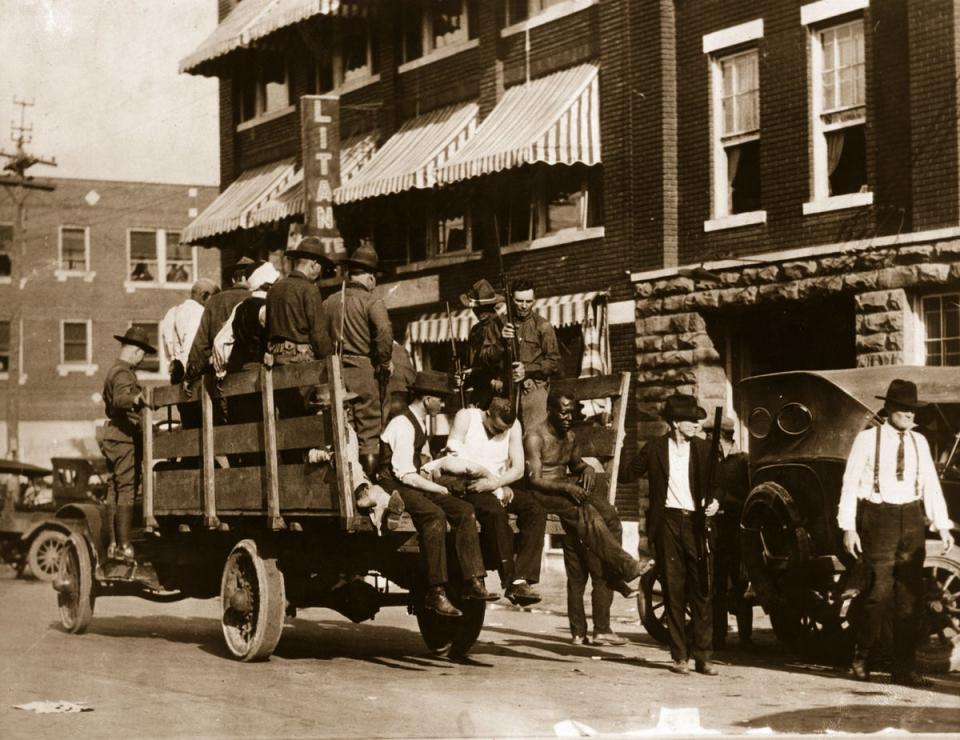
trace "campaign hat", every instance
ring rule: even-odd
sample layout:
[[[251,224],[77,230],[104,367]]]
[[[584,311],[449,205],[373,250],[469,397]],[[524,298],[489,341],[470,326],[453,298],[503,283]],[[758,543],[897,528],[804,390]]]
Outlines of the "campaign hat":
[[[373,273],[380,273],[379,257],[374,247],[370,244],[364,243],[359,246],[351,255],[344,260],[345,264],[349,267],[361,268]]]
[[[675,393],[666,398],[665,406],[662,415],[665,420],[670,421],[690,421],[694,422],[701,421],[707,417],[707,411],[698,405],[695,397],[688,394]]]
[[[255,269],[260,266],[261,262],[253,259],[248,256],[242,256],[231,268],[231,274],[241,273],[245,276],[250,274]]]
[[[293,259],[312,259],[324,263],[330,267],[334,266],[334,262],[330,255],[326,253],[322,242],[318,237],[312,236],[307,236],[295,244],[293,248],[287,248],[285,251],[285,256]]]
[[[418,372],[414,380],[410,386],[410,390],[430,395],[439,396],[445,396],[454,394],[451,376],[447,373],[439,371],[427,370]]]
[[[892,408],[901,407],[907,409],[913,410],[926,407],[929,403],[918,400],[918,394],[917,387],[914,382],[904,379],[897,378],[891,381],[885,396],[875,396],[879,399],[885,401],[885,408]]]
[[[485,279],[480,279],[466,292],[459,296],[462,305],[468,308],[496,305],[498,303],[503,303],[505,299],[503,294],[497,293],[489,281]]]
[[[128,328],[124,335],[114,335],[115,339],[124,345],[131,345],[136,346],[144,350],[148,354],[157,354],[157,349],[150,345],[145,331],[139,327],[133,326]]]

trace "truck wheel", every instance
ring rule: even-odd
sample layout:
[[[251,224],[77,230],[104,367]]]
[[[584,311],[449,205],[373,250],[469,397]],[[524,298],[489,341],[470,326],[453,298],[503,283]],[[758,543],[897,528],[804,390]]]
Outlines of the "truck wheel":
[[[464,657],[475,643],[482,629],[486,608],[486,601],[464,600],[460,597],[459,589],[447,584],[447,594],[453,604],[463,612],[463,616],[459,618],[443,617],[423,607],[423,595],[420,591],[416,597],[416,615],[420,631],[425,643],[432,653],[438,656],[456,659]]]
[[[95,596],[93,592],[93,576],[90,555],[85,540],[73,534],[66,541],[59,559],[57,583],[59,612],[62,627],[67,633],[78,634],[85,632],[92,618],[94,608]]]
[[[663,593],[664,589],[660,579],[660,571],[656,568],[641,577],[641,591],[637,597],[639,614],[644,628],[653,639],[663,644],[669,644],[669,630]],[[686,607],[686,630],[689,635],[692,629],[692,617],[690,607]]]
[[[284,579],[275,559],[265,559],[260,556],[255,541],[246,538],[235,545],[225,563],[221,583],[222,629],[227,647],[234,657],[245,662],[266,659],[272,654],[279,641],[283,629],[286,606]]]
[[[929,672],[945,672],[957,669],[960,658],[960,548],[955,548],[946,555],[927,556],[924,565],[924,602],[926,609],[924,620],[926,631],[918,650],[918,661],[922,669]]]
[[[33,539],[28,550],[27,562],[30,571],[39,581],[52,582],[58,573],[60,556],[68,537],[58,530],[43,529]]]

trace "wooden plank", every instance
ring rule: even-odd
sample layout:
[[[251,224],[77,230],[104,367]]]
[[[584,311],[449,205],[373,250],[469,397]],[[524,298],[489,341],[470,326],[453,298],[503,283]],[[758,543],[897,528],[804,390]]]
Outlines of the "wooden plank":
[[[215,465],[215,452],[213,406],[210,389],[214,381],[213,375],[206,375],[201,385],[200,393],[202,416],[202,459],[204,502],[204,525],[209,528],[215,528],[219,526],[216,514],[215,481],[214,471]]]
[[[585,425],[575,427],[575,434],[581,455],[585,457],[596,457],[603,461],[614,457],[617,433],[617,429],[598,426]]]
[[[331,406],[330,413],[337,477],[337,488],[342,526],[350,532],[353,528],[352,523],[357,514],[354,496],[356,482],[352,480],[351,466],[347,464],[348,452],[346,421],[344,413],[344,400],[345,392],[341,372],[340,358],[332,355],[328,360],[328,367],[331,389]]]
[[[263,432],[265,459],[265,466],[264,470],[267,499],[267,514],[268,526],[275,531],[284,528],[284,522],[280,515],[278,471],[277,428],[277,421],[275,413],[273,383],[273,370],[264,366],[259,367],[263,421]]]
[[[558,380],[551,383],[551,388],[567,391],[573,390],[579,400],[583,400],[618,396],[621,392],[622,382],[621,374],[597,376],[587,378]]]
[[[273,384],[275,390],[321,384],[325,383],[328,378],[324,361],[278,366],[274,370]],[[211,397],[218,398],[261,392],[259,371],[254,369],[233,373],[228,373],[218,386],[210,387]],[[199,390],[199,383],[191,386],[192,392],[189,397],[180,386],[162,386],[157,388],[153,402],[155,408],[181,403],[198,402]]]
[[[612,461],[610,465],[610,487],[608,493],[608,500],[611,505],[615,504],[617,481],[621,456],[625,438],[625,425],[631,377],[630,372],[622,372],[621,377],[621,383],[619,395],[614,400],[612,406],[612,416],[613,428],[616,432]]]
[[[143,436],[142,465],[143,504],[142,508],[145,531],[152,532],[158,526],[153,513],[153,477],[152,473],[154,457],[153,446],[154,431],[153,427],[154,415],[152,400],[153,388],[145,388],[146,404],[141,410],[141,427]]]
[[[183,390],[182,385],[168,385],[155,387],[152,402],[155,409],[176,404],[199,403],[199,383],[195,382],[191,387],[191,394],[189,395]]]
[[[325,446],[330,443],[331,435],[327,415],[318,415],[283,419],[276,421],[276,445],[278,450]],[[223,455],[264,451],[263,423],[259,422],[214,426],[215,455]],[[166,459],[196,457],[202,456],[201,429],[189,429],[155,433],[154,441],[154,459]]]
[[[305,464],[278,465],[277,475],[280,513],[290,510],[323,513],[339,513],[336,488],[337,482],[329,465],[317,466]],[[215,471],[216,509],[217,513],[242,512],[264,516],[266,512],[267,489],[265,469],[259,466],[216,469]],[[203,471],[196,469],[156,470],[155,512],[158,516],[176,513],[197,516],[204,514],[206,505],[203,488]]]

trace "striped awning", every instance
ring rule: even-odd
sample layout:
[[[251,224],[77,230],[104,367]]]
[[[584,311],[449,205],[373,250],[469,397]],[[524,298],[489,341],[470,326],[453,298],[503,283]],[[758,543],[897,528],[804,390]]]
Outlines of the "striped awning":
[[[305,211],[305,204],[303,188],[303,169],[298,169],[289,179],[283,178],[250,208],[248,226],[253,226],[276,222],[291,216],[302,215]],[[353,178],[357,173],[373,156],[379,136],[379,131],[373,131],[346,139],[341,143],[340,162],[340,179],[345,182]]]
[[[357,176],[336,190],[334,196],[335,202],[340,204],[397,193],[416,188],[425,189],[435,185],[435,171],[448,161],[465,145],[476,129],[478,112],[477,103],[464,104],[442,108],[409,120],[389,139]]]
[[[182,242],[192,243],[241,228],[250,228],[249,218],[251,211],[258,205],[262,205],[271,194],[281,193],[289,187],[295,175],[295,163],[292,157],[245,171],[198,216],[182,233]]]
[[[465,309],[452,312],[450,318],[445,312],[425,314],[408,324],[405,339],[405,345],[444,343],[450,341],[452,325],[452,336],[455,341],[467,341],[470,329],[478,321],[472,309]],[[595,299],[609,295],[606,291],[595,291],[540,298],[535,301],[533,309],[550,322],[555,328],[582,324],[590,315],[589,311]]]
[[[199,67],[285,27],[317,15],[352,14],[361,12],[361,6],[345,0],[242,0],[236,6],[195,51],[180,61],[179,68],[181,73],[197,72]]]
[[[436,178],[439,184],[451,183],[533,163],[594,165],[601,162],[600,144],[598,68],[591,64],[583,64],[508,89],[499,103],[479,127],[474,137],[437,171]]]

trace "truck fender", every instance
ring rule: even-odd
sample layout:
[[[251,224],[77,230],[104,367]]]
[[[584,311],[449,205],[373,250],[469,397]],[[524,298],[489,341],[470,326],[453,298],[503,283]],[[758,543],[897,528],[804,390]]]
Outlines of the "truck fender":
[[[35,523],[21,534],[21,542],[25,543],[28,542],[42,530],[48,529],[58,531],[68,536],[74,531],[65,521],[54,518],[49,518]]]

